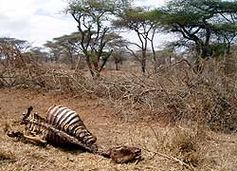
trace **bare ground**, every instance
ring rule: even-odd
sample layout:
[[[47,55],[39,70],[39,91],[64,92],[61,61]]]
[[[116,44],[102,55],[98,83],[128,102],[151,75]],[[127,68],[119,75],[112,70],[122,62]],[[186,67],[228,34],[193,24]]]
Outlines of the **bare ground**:
[[[126,170],[135,170],[133,171],[145,170],[164,171],[189,170],[179,163],[161,156],[155,152],[161,152],[173,157],[180,158],[169,150],[171,146],[169,140],[174,141],[182,129],[189,130],[185,128],[176,129],[168,126],[162,127],[159,123],[131,122],[125,122],[119,119],[114,114],[117,112],[108,107],[104,102],[97,99],[76,97],[61,95],[59,93],[36,91],[24,89],[0,89],[0,170],[7,171],[18,170],[16,171],[34,170],[38,171],[43,170],[54,171],[52,170],[65,171],[69,170],[98,171],[107,170],[111,171]],[[128,145],[142,148],[144,160],[137,164],[133,163],[129,164],[115,164],[109,160],[100,156],[86,153],[67,151],[49,146],[45,148],[19,142],[13,140],[5,135],[4,130],[6,125],[10,125],[12,130],[25,130],[19,123],[19,116],[28,106],[32,105],[35,111],[39,112],[44,117],[47,109],[52,104],[61,104],[77,111],[90,131],[98,137],[98,144],[107,148],[119,145]],[[206,131],[205,141],[201,141],[199,148],[201,158],[198,166],[193,170],[237,171],[237,135],[223,134]]]

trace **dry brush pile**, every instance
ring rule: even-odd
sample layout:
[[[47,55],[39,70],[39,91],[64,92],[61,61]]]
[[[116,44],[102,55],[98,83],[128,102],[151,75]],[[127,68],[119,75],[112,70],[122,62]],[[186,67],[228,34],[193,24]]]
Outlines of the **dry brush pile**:
[[[119,116],[129,119],[135,117],[141,119],[150,120],[159,119],[168,123],[174,124],[182,122],[193,122],[202,123],[209,126],[212,130],[228,132],[237,132],[237,89],[236,72],[227,73],[228,70],[226,62],[219,62],[214,60],[205,62],[204,70],[200,73],[195,73],[188,63],[184,59],[183,61],[172,66],[161,68],[157,74],[147,76],[143,76],[135,74],[127,74],[118,76],[104,77],[99,80],[94,80],[98,83],[93,83],[94,86],[90,90],[94,94],[110,102],[116,110]]]
[[[103,76],[97,79],[93,79],[82,73],[58,68],[35,62],[33,57],[29,55],[21,53],[10,47],[1,48],[1,53],[5,53],[5,58],[0,61],[0,87],[21,87],[36,88],[48,90],[55,90],[77,96],[91,96],[106,100],[108,104],[112,105],[117,115],[126,119],[137,118],[145,120],[154,119],[173,124],[181,122],[188,122],[193,121],[206,124],[213,130],[217,131],[232,132],[237,132],[237,75],[235,71],[236,63],[236,58],[232,57],[230,62],[211,60],[203,62],[204,68],[201,73],[195,73],[190,64],[185,59],[171,66],[163,67],[155,74],[145,76],[131,73],[118,74]]]
[[[84,97],[99,98],[98,102],[112,106],[116,115],[122,119],[130,120],[145,121],[149,123],[153,120],[172,125],[178,125],[175,127],[165,127],[163,131],[148,126],[144,136],[139,130],[138,138],[143,150],[152,154],[151,159],[158,155],[169,160],[177,162],[192,170],[197,167],[207,168],[210,165],[208,157],[203,155],[209,145],[208,141],[209,135],[206,135],[206,127],[212,130],[230,133],[237,131],[237,90],[236,58],[231,58],[231,62],[225,61],[210,60],[202,62],[204,66],[202,72],[198,73],[194,71],[191,65],[185,60],[180,61],[170,66],[162,66],[156,74],[140,75],[136,73],[121,73],[108,74],[96,79],[93,79],[84,73],[63,68],[55,64],[47,64],[36,62],[33,57],[28,54],[23,54],[10,47],[6,48],[0,50],[6,56],[0,60],[0,88],[24,88],[39,89],[45,91],[54,91],[66,94],[72,96],[80,96]],[[14,160],[14,156],[10,158],[7,152],[0,154],[0,160]],[[180,123],[185,123],[186,127],[180,127]]]

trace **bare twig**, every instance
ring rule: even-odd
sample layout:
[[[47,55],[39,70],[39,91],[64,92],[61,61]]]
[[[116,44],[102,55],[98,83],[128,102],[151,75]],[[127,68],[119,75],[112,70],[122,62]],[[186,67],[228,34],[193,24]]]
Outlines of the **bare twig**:
[[[148,152],[153,153],[167,159],[177,162],[182,166],[184,166],[193,171],[196,170],[194,168],[181,160],[175,157],[169,156],[165,154],[159,152],[148,150],[150,149],[144,149],[144,148],[142,149]]]

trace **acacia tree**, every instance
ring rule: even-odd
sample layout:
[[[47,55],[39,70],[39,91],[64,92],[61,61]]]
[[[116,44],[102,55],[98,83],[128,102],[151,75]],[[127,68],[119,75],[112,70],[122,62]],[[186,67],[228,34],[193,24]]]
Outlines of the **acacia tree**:
[[[206,0],[199,6],[196,7],[203,10],[207,10],[203,7],[208,7],[208,9],[209,13],[213,15],[213,16],[209,22],[210,22],[212,34],[214,41],[214,43],[217,43],[217,45],[221,45],[225,48],[223,48],[223,52],[230,53],[230,47],[232,43],[236,43],[237,39],[236,40],[237,34],[237,2],[236,0],[232,1],[214,0],[210,0],[208,1]],[[212,49],[214,54],[216,50],[218,51],[219,49]]]
[[[229,54],[231,53],[230,49],[232,44],[237,42],[237,25],[235,24],[231,24],[225,23],[227,24],[222,24],[214,26],[213,29],[215,32],[216,38],[217,40],[216,49],[215,46],[213,47],[214,53],[218,54],[218,51],[220,51],[220,53],[225,54],[225,53]]]
[[[28,52],[24,53],[27,54],[33,57],[35,61],[40,62],[45,61],[43,62],[47,62],[48,61],[49,53],[42,50],[44,49],[41,47],[33,47],[29,49]]]
[[[25,40],[22,40],[14,38],[9,38],[3,37],[1,38],[0,39],[0,64],[4,65],[7,69],[8,66],[21,67],[25,65],[27,59],[23,57],[23,55],[22,54],[28,50],[30,46],[29,42]]]
[[[52,41],[48,41],[44,46],[50,49],[51,54],[52,54],[55,61],[58,61],[60,56],[64,56],[66,59],[70,64],[73,69],[75,65],[75,58],[78,56],[79,52],[78,43],[80,40],[80,35],[78,32],[74,32],[68,35],[64,35],[59,37],[53,38],[53,40]]]
[[[80,40],[80,34],[78,32],[74,32],[68,35],[64,35],[53,39],[53,43],[57,46],[61,53],[70,64],[72,69],[75,68],[76,64],[76,58],[78,57],[79,53],[78,43]]]
[[[58,46],[55,42],[51,41],[47,41],[44,45],[45,47],[49,49],[50,53],[50,57],[49,57],[51,61],[53,61],[58,62],[60,54],[61,54],[61,47]]]
[[[18,50],[22,52],[24,52],[28,50],[31,46],[29,42],[28,41],[14,38],[5,37],[1,37],[0,40],[0,45],[8,44],[9,45],[16,48]]]
[[[110,26],[110,21],[112,16],[116,13],[120,13],[126,4],[130,4],[125,0],[115,0],[117,1],[111,0],[71,0],[67,9],[67,12],[71,14],[73,18],[78,24],[78,29],[80,36],[80,40],[79,44],[82,52],[85,56],[88,67],[93,78],[94,77],[98,77],[106,62],[111,55],[114,49],[108,49],[106,45],[112,40],[107,37],[112,33],[112,29]],[[100,62],[102,59],[102,63]]]
[[[119,64],[123,64],[121,63],[125,60],[127,53],[128,55],[128,52],[126,48],[127,44],[127,41],[117,34],[114,33],[109,36],[114,40],[109,43],[108,42],[108,47],[113,49],[113,52],[111,56],[111,61],[113,61],[115,65],[115,68],[118,72],[119,68]]]
[[[153,13],[141,8],[136,8],[134,9],[130,9],[123,12],[125,13],[120,14],[118,19],[113,22],[114,26],[118,27],[123,28],[129,29],[135,32],[139,40],[139,43],[133,42],[129,42],[129,44],[134,46],[139,49],[140,52],[141,50],[141,55],[136,54],[133,49],[129,46],[126,46],[133,56],[138,60],[141,65],[141,69],[144,74],[146,71],[147,52],[149,43],[150,43],[152,50],[154,63],[156,63],[156,57],[155,53],[154,40],[155,34],[157,30],[157,23],[153,18]]]
[[[236,1],[207,0],[171,0],[165,8],[156,10],[156,11],[159,16],[158,21],[164,26],[171,31],[182,35],[182,38],[188,40],[187,43],[192,42],[195,44],[197,55],[203,58],[205,58],[212,55],[213,53],[212,45],[218,41],[222,40],[222,43],[226,44],[226,42],[230,45],[236,36],[237,30],[236,23],[237,19],[236,14],[237,9],[237,5]],[[162,19],[160,16],[161,12],[163,15]]]

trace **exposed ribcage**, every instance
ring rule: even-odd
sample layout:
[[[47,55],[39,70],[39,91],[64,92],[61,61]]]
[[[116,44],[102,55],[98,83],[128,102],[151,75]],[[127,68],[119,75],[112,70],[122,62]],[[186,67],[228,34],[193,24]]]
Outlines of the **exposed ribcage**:
[[[45,119],[41,117],[36,113],[31,113],[26,119],[25,117],[26,124],[26,128],[28,132],[34,135],[40,135],[43,139],[47,139],[46,138],[49,132],[49,130],[45,129],[45,124],[47,124]]]
[[[65,132],[70,135],[76,138],[81,142],[87,146],[90,146],[96,142],[96,137],[91,134],[87,129],[83,122],[80,118],[78,114],[74,111],[66,107],[59,105],[55,106],[51,106],[47,112],[47,123],[60,130]],[[67,143],[65,139],[63,139],[59,136],[53,133],[49,133],[47,138],[49,141],[53,141],[54,143],[61,144]]]

